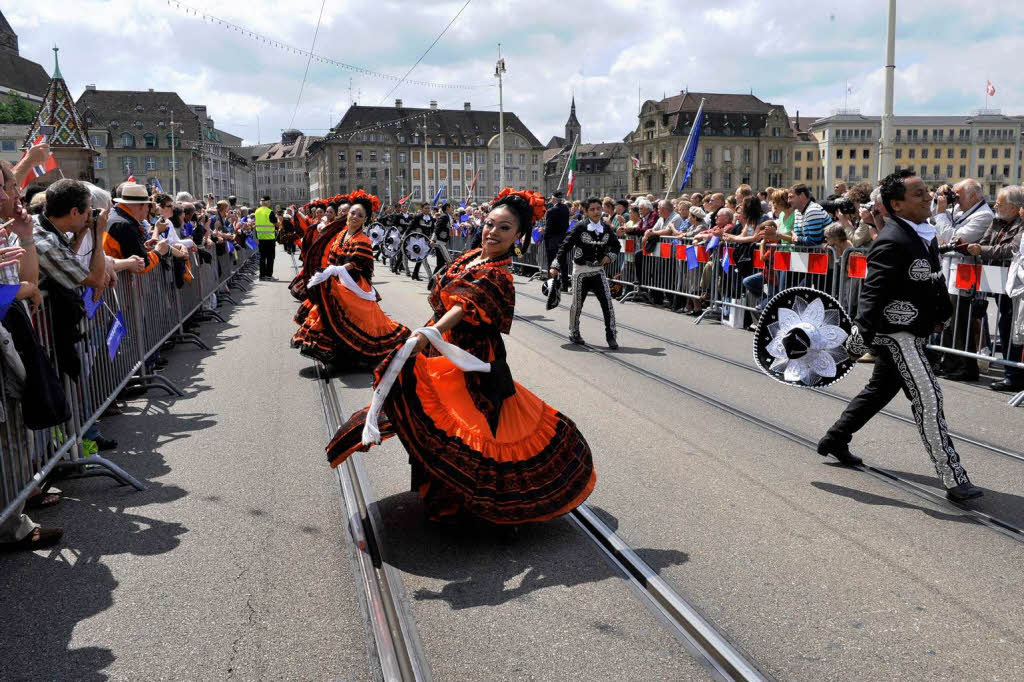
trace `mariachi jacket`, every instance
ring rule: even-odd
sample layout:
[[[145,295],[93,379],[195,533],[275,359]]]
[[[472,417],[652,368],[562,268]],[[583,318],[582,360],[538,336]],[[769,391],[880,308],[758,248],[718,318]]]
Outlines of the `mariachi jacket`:
[[[581,266],[599,266],[604,258],[613,253],[619,253],[621,246],[619,240],[607,223],[602,222],[603,230],[600,235],[596,235],[586,228],[590,221],[584,221],[576,224],[559,246],[556,257],[552,261],[552,268],[557,268],[563,253],[569,252],[574,263]]]
[[[927,246],[911,225],[904,221],[887,216],[883,227],[867,253],[867,274],[861,288],[857,315],[854,321],[865,342],[871,344],[875,333],[909,332],[920,337],[927,336],[952,316],[952,307],[941,270],[937,241],[934,237]]]

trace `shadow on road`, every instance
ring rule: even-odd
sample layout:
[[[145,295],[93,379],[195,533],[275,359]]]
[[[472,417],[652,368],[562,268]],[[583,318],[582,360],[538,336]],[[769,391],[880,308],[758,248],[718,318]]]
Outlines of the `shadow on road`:
[[[387,542],[384,559],[403,572],[438,580],[445,584],[438,590],[420,589],[410,596],[417,600],[443,600],[456,610],[481,606],[497,606],[510,600],[527,598],[538,590],[558,586],[570,587],[620,576],[570,520],[562,518],[545,523],[522,525],[516,538],[506,528],[472,520],[455,526],[445,526],[426,521],[418,495],[408,492],[383,499],[373,504],[373,511],[381,517]],[[656,571],[688,561],[688,554],[675,550],[637,549]],[[618,521],[605,511],[599,514],[614,529]]]

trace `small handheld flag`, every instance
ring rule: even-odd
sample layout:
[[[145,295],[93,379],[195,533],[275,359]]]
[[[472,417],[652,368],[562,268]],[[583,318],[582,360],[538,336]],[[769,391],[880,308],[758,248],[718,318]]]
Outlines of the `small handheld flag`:
[[[251,250],[255,250],[259,247],[256,241],[251,235],[246,238],[246,246]]]
[[[163,193],[163,190],[161,185],[158,179],[154,178],[152,182],[153,187],[155,191],[159,193]]]
[[[58,169],[59,164],[51,152],[42,164],[33,165],[29,168],[28,172],[21,185],[21,189],[25,188],[32,182],[49,172]],[[45,142],[45,136],[39,135],[34,141],[32,147],[36,146]],[[29,153],[26,151],[22,158]]]
[[[94,301],[94,291],[93,287],[86,287],[83,296],[83,300],[87,317],[90,320],[94,318],[97,311],[103,304],[103,299],[102,295],[98,301]]]
[[[114,359],[120,344],[127,331],[122,312],[118,310],[115,314],[115,319],[109,331],[106,339],[106,343],[110,360]]]
[[[20,284],[6,284],[4,285],[0,285],[0,318],[3,318],[6,314],[11,304],[15,299],[20,289]]]

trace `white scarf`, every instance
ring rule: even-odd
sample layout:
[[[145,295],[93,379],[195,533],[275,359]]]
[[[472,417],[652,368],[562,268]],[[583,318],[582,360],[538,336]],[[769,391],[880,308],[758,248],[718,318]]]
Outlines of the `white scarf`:
[[[604,227],[603,223],[597,222],[598,223],[590,222],[587,226],[587,230],[594,233],[595,235],[599,235],[603,233]]]
[[[932,240],[936,237],[937,229],[935,225],[927,222],[917,224],[907,221],[915,230],[919,236],[924,242],[926,246],[930,246]]]
[[[333,276],[336,276],[344,286],[357,296],[365,300],[372,301],[377,301],[376,292],[373,288],[368,292],[359,287],[351,276],[347,269],[343,266],[332,265],[310,277],[306,287],[311,287],[316,286]]]
[[[378,423],[379,414],[398,374],[412,355],[413,350],[418,342],[417,335],[424,337],[444,356],[464,372],[490,372],[490,363],[484,362],[462,349],[444,341],[439,331],[434,327],[424,327],[415,330],[405,342],[391,362],[373,393],[372,399],[367,413],[362,434],[363,445],[379,444],[381,440]]]

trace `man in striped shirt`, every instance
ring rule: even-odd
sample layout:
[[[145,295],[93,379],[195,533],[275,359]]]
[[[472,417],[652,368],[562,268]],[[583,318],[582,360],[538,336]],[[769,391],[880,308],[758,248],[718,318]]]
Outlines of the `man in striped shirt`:
[[[824,229],[832,222],[828,215],[819,204],[812,199],[809,188],[803,184],[799,183],[792,186],[789,190],[788,196],[790,204],[796,210],[793,231],[795,243],[806,246],[821,246],[824,242]]]

